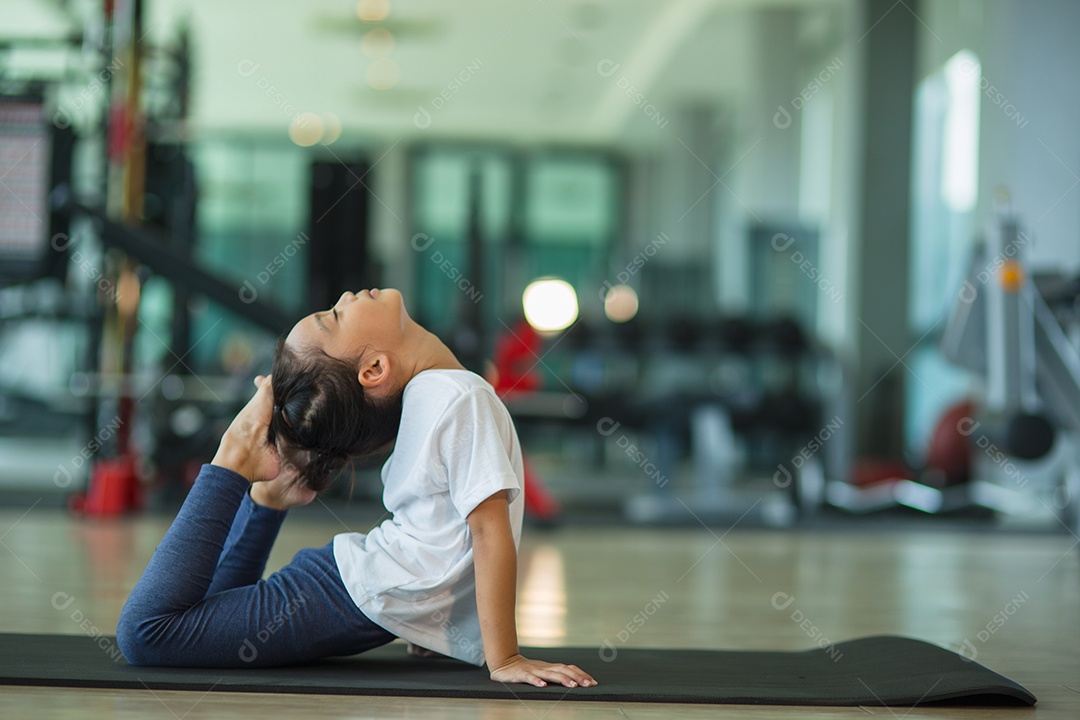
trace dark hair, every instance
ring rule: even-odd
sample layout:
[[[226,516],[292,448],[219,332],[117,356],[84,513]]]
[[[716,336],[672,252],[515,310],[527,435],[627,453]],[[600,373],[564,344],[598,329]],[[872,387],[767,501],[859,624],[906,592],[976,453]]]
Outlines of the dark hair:
[[[386,399],[377,399],[371,396],[358,381],[359,357],[349,360],[335,358],[318,348],[293,349],[280,340],[276,350],[272,373],[274,409],[268,428],[268,444],[278,447],[283,461],[299,468],[298,481],[318,492],[327,489],[338,472],[350,461],[386,450],[396,437],[402,412],[402,390]]]

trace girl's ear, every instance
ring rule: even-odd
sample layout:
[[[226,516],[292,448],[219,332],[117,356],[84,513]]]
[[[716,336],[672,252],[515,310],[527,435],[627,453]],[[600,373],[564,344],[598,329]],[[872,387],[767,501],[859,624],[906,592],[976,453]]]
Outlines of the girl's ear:
[[[367,389],[375,388],[389,381],[391,375],[390,358],[386,353],[374,353],[363,360],[358,372],[358,379],[361,385]]]

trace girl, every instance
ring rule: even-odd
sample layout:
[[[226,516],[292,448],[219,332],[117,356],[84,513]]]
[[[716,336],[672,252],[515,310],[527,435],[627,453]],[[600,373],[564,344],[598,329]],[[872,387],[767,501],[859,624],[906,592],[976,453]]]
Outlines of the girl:
[[[597,681],[576,666],[533,661],[519,655],[515,621],[516,557],[522,522],[522,463],[517,436],[508,413],[485,380],[463,368],[444,344],[408,317],[399,291],[374,290],[343,294],[332,309],[303,318],[279,346],[271,378],[256,378],[257,392],[226,430],[212,463],[204,466],[187,498],[124,607],[117,630],[118,646],[134,665],[205,667],[279,666],[355,654],[403,637],[414,655],[442,654],[488,668],[493,681],[592,687]],[[281,570],[261,580],[270,550],[288,508],[309,503],[346,461],[391,445],[395,447],[383,467],[384,505],[392,516],[367,534],[343,533],[321,549],[303,549]]]

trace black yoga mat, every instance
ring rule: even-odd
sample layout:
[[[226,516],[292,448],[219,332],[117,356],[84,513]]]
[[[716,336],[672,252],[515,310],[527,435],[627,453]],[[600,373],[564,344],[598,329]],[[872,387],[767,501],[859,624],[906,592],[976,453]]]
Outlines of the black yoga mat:
[[[545,660],[577,664],[599,680],[597,687],[569,689],[559,686],[540,688],[491,682],[486,671],[454,660],[412,658],[398,642],[360,655],[301,666],[275,669],[188,669],[132,667],[121,657],[112,637],[0,634],[0,684],[16,685],[316,694],[431,696],[458,698],[533,699],[632,702],[726,703],[791,705],[918,705],[949,700],[951,705],[1034,705],[1037,699],[1022,686],[950,651],[910,638],[883,636],[856,639],[827,648],[795,652],[728,651],[624,648],[524,648],[522,654]]]

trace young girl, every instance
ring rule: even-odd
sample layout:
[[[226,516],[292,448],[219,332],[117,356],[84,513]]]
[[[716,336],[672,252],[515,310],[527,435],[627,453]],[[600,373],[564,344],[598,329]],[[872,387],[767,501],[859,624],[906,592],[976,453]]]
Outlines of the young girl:
[[[507,411],[484,380],[463,368],[444,344],[410,318],[396,289],[345,293],[332,309],[303,318],[279,346],[271,378],[256,378],[257,392],[226,430],[212,463],[203,467],[189,495],[122,610],[117,632],[118,646],[134,665],[205,667],[270,667],[355,654],[403,637],[414,655],[442,654],[488,668],[492,681],[591,687],[597,682],[578,667],[530,660],[519,655],[515,621],[516,557],[522,522],[522,462],[517,436]],[[345,532],[320,549],[301,549],[289,564],[263,581],[268,555],[288,508],[309,503],[347,460],[391,446],[393,451],[382,470],[385,506],[392,516],[367,534]]]

